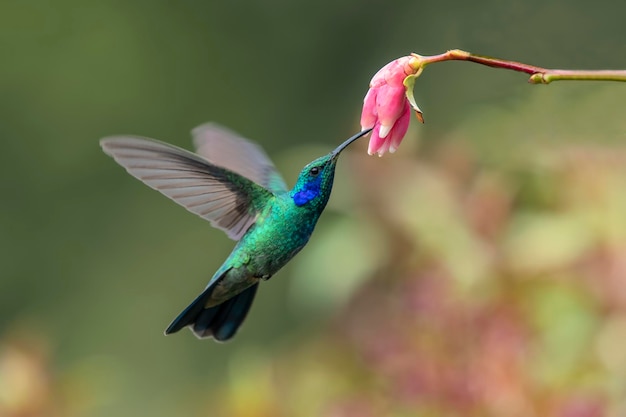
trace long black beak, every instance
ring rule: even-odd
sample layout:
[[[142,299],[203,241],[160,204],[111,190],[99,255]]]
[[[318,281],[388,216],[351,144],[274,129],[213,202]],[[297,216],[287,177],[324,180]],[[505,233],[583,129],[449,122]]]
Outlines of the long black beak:
[[[354,141],[367,134],[373,129],[371,128],[362,131],[354,135],[345,141],[334,150],[333,149],[331,159],[336,159],[341,152]]]

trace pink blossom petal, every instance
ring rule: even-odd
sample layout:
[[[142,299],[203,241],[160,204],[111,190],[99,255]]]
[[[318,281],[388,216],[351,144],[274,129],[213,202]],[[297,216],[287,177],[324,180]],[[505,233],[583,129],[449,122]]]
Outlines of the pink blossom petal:
[[[381,126],[379,130],[379,136],[382,138],[386,138],[389,133],[393,127],[393,125],[389,125],[381,124]]]
[[[390,141],[389,140],[385,140],[385,141],[378,150],[377,152],[379,157],[382,157],[385,153],[389,151],[390,143]]]
[[[410,64],[414,58],[410,56],[405,56],[390,62],[380,69],[373,77],[370,83],[370,87],[378,87],[385,84],[401,84],[406,76],[414,72],[410,65]]]
[[[378,118],[383,125],[389,126],[393,126],[395,122],[400,116],[404,110],[404,106],[406,101],[405,88],[401,83],[399,86],[391,85],[386,85],[379,88],[376,97],[376,103]]]
[[[411,109],[408,101],[405,101],[405,108],[403,112],[391,131],[388,139],[390,143],[389,151],[393,153],[399,146],[407,132],[410,123],[411,113]]]
[[[380,138],[379,133],[380,127],[380,123],[377,122],[372,132],[368,147],[368,154],[371,155],[378,152],[385,142],[385,138]]]
[[[378,117],[377,114],[376,101],[377,93],[377,89],[373,88],[370,88],[367,93],[364,99],[364,103],[360,122],[362,130],[368,129],[373,127]]]

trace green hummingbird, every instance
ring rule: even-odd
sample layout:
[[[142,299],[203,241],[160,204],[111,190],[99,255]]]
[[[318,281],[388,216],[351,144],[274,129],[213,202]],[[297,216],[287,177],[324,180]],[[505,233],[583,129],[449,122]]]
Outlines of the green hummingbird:
[[[369,133],[370,129],[357,133],[328,154],[312,161],[303,168],[294,187],[290,191],[263,149],[228,129],[214,123],[208,123],[195,128],[192,133],[197,154],[153,139],[129,136],[110,137],[100,140],[101,148],[133,176],[223,231],[237,243],[228,257],[213,276],[204,290],[173,321],[165,331],[166,336],[188,326],[199,339],[211,337],[218,341],[225,341],[232,338],[246,317],[261,280],[268,280],[300,251],[307,243],[321,214],[329,199],[333,185],[336,163],[341,152],[355,140]]]

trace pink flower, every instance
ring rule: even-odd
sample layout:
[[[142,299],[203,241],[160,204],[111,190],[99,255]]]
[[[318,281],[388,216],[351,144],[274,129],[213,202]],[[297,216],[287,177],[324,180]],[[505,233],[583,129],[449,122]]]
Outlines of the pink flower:
[[[392,154],[398,148],[408,129],[410,118],[411,106],[415,110],[419,119],[423,122],[419,108],[408,97],[412,98],[413,79],[419,75],[422,69],[420,59],[415,56],[405,56],[388,63],[375,74],[370,83],[370,87],[365,97],[361,119],[362,130],[374,127],[367,152],[371,155],[377,152],[380,157],[388,151]]]

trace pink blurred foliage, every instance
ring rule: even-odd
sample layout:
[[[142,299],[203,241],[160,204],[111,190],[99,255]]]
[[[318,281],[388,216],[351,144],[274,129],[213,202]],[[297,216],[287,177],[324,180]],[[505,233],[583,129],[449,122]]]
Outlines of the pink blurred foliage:
[[[478,304],[455,295],[450,278],[440,271],[423,271],[395,288],[388,288],[393,294],[385,298],[387,302],[375,309],[364,307],[380,303],[375,291],[361,293],[349,313],[356,315],[344,330],[353,347],[374,374],[387,381],[385,396],[393,406],[413,408],[427,404],[445,414],[460,415],[483,415],[486,411],[498,416],[499,412],[516,410],[516,415],[527,415],[529,398],[528,383],[523,370],[529,330],[514,307],[501,303]]]

